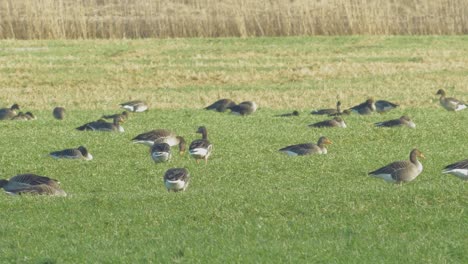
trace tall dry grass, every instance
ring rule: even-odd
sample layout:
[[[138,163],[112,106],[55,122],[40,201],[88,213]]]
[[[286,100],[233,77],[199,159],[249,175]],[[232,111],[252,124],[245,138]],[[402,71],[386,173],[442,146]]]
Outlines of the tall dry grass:
[[[468,0],[333,0],[158,0],[0,0],[0,39],[13,39],[102,38],[193,37],[260,36],[320,35],[381,34],[468,34]]]

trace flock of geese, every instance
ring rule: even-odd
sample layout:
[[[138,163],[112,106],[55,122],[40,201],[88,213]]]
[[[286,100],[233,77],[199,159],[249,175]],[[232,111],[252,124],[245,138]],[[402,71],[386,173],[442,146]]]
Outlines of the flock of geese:
[[[155,163],[166,162],[170,160],[172,156],[171,147],[178,146],[180,156],[186,152],[186,142],[184,138],[167,129],[156,129],[138,135],[132,139],[133,143],[146,145],[150,147],[150,155]],[[34,194],[66,196],[58,181],[47,177],[34,174],[21,174],[10,178],[0,180],[0,186],[7,194]],[[347,128],[342,116],[354,113],[361,115],[368,115],[374,112],[388,112],[399,105],[383,100],[374,101],[371,97],[363,103],[342,111],[340,101],[336,103],[336,108],[315,110],[310,113],[316,115],[327,115],[334,118],[308,125],[311,127],[318,128],[330,127]],[[399,184],[412,181],[422,172],[423,167],[418,158],[424,158],[423,153],[416,149],[410,151],[409,160],[396,161],[367,174],[379,178],[391,183]],[[125,111],[119,114],[105,115],[99,120],[90,122],[76,128],[81,131],[107,131],[124,132],[121,123],[128,119],[130,111],[135,113],[147,111],[149,106],[143,101],[137,100],[124,103],[120,105]],[[316,154],[327,154],[327,145],[332,144],[331,140],[322,135],[316,144],[309,143],[290,145],[278,150],[290,156],[296,156]],[[233,114],[244,116],[254,113],[257,109],[257,104],[249,100],[238,104],[229,99],[221,99],[203,109],[221,112],[229,111]],[[195,133],[201,134],[201,138],[192,141],[188,149],[189,155],[198,162],[203,159],[207,163],[214,147],[209,141],[206,127],[200,126]],[[189,171],[185,168],[171,168],[165,172],[163,178],[165,186],[169,192],[185,191],[190,181]],[[93,157],[83,145],[75,149],[67,149],[51,152],[49,156],[56,158],[93,160]],[[25,113],[19,112],[20,106],[15,104],[8,108],[0,109],[0,120],[32,120],[37,118],[30,112]],[[452,174],[463,180],[468,180],[468,159],[448,165],[443,169],[442,173]],[[445,91],[441,89],[435,94],[440,95],[439,102],[447,111],[459,111],[468,107],[461,101],[451,97],[446,97]],[[404,126],[412,128],[417,127],[408,116],[401,116],[401,118],[375,123],[376,127],[395,127]],[[52,113],[56,119],[61,120],[65,118],[66,114],[64,107],[55,107]],[[276,115],[280,117],[291,117],[300,115],[297,110],[290,113]],[[112,122],[105,121],[112,118]]]

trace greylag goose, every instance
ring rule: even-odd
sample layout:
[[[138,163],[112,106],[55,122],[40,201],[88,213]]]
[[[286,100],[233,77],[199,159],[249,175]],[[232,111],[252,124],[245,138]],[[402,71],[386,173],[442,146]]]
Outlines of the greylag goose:
[[[467,108],[467,105],[463,102],[459,100],[452,97],[446,97],[446,94],[444,90],[440,88],[436,94],[436,95],[440,95],[439,101],[440,103],[446,110],[451,111],[459,111],[464,109]]]
[[[406,126],[411,128],[415,128],[416,126],[414,122],[407,116],[402,116],[398,119],[396,119],[380,122],[373,124],[378,127],[395,127]]]
[[[8,120],[16,116],[17,115],[16,110],[20,110],[20,108],[18,104],[14,104],[9,108],[4,108],[0,109],[0,120]]]
[[[327,150],[326,145],[332,144],[332,142],[327,138],[323,136],[318,139],[317,144],[309,143],[299,144],[295,145],[291,145],[280,149],[279,151],[285,153],[289,156],[297,156],[315,154],[327,154]]]
[[[138,100],[133,100],[135,101],[131,101],[120,104],[120,107],[127,110],[131,112],[143,112],[148,110],[148,106],[144,101]]]
[[[35,120],[38,118],[31,112],[26,112],[25,115],[28,121],[29,120]]]
[[[61,151],[55,151],[50,153],[50,156],[57,159],[63,158],[68,159],[78,159],[91,160],[94,158],[93,157],[84,146],[79,146],[78,148],[59,150]]]
[[[337,101],[336,106],[336,108],[332,109],[331,108],[327,109],[323,109],[315,110],[310,113],[313,115],[333,115],[338,113],[342,113],[341,110],[341,102],[339,101]]]
[[[230,109],[232,114],[239,115],[243,116],[252,114],[253,113],[257,110],[257,106],[255,102],[251,101],[246,101],[239,104],[227,108]]]
[[[371,98],[360,104],[349,109],[351,112],[360,114],[361,115],[368,115],[377,110],[376,109],[376,108],[374,100]]]
[[[378,113],[382,113],[387,112],[398,107],[400,105],[384,100],[377,100],[375,103],[376,110]]]
[[[61,188],[58,181],[45,176],[41,176],[33,174],[21,174],[13,177],[8,180],[4,179],[0,180],[0,186],[9,194],[21,194],[25,193],[34,194],[44,195],[61,196],[66,196],[66,194]]]
[[[104,119],[113,119],[119,117],[123,120],[127,120],[129,116],[128,112],[126,111],[124,111],[120,114],[104,115],[101,117]]]
[[[213,146],[208,140],[206,127],[202,126],[200,126],[196,132],[197,133],[201,133],[203,138],[192,141],[189,147],[189,153],[191,157],[195,158],[196,161],[198,164],[200,159],[204,159],[206,164],[209,157],[212,151]]]
[[[97,121],[91,122],[83,125],[75,129],[82,131],[88,131],[86,130],[93,131],[101,131],[110,132],[115,131],[120,132],[124,132],[124,128],[119,124],[123,122],[122,118],[118,117],[116,119],[115,117],[112,123],[106,122],[107,121],[101,119]]]
[[[167,170],[163,177],[165,186],[169,193],[171,191],[177,192],[180,191],[185,191],[189,184],[190,176],[190,175],[187,169],[183,168],[172,168],[168,170]]]
[[[17,115],[12,117],[11,120],[20,121],[25,121],[29,120],[25,113],[21,112],[20,111]]]
[[[180,143],[180,141],[181,137],[178,137],[174,132],[164,129],[155,129],[157,130],[152,130],[138,135],[132,139],[132,143],[143,144],[149,146],[153,145],[155,141],[165,142],[171,146],[174,146]]]
[[[231,107],[235,106],[236,104],[233,100],[229,99],[221,99],[204,108],[206,110],[214,110],[220,112],[224,112]]]
[[[344,121],[341,117],[335,117],[332,119],[323,121],[308,125],[310,127],[319,128],[336,127],[345,128],[347,127],[345,122]]]
[[[61,107],[56,107],[54,108],[52,113],[54,118],[58,120],[63,120],[65,116],[65,108]]]
[[[162,142],[156,141],[150,149],[151,156],[154,162],[157,163],[165,162],[170,160],[172,156],[170,145],[164,142]]]
[[[287,113],[283,114],[275,115],[275,117],[288,117],[299,116],[299,112],[295,110],[296,111],[294,111],[291,113]]]
[[[392,183],[400,184],[404,182],[409,182],[413,180],[422,172],[423,168],[422,164],[419,162],[418,157],[425,158],[423,154],[417,149],[413,149],[410,153],[410,159],[402,161],[396,161],[378,169],[374,171],[367,173],[371,176],[383,179],[387,182]]]
[[[468,158],[467,160],[463,160],[446,166],[443,170],[442,173],[447,174],[451,174],[463,180],[468,180]]]

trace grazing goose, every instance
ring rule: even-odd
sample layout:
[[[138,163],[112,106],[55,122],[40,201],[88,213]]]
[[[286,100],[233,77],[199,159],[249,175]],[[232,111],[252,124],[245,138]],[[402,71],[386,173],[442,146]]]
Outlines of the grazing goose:
[[[54,108],[52,113],[54,118],[58,120],[63,120],[65,117],[65,108],[61,107],[56,107]]]
[[[416,126],[414,122],[407,116],[402,116],[398,119],[396,119],[380,122],[373,124],[377,127],[395,127],[406,126],[411,128],[415,128]]]
[[[175,192],[181,191],[185,191],[185,190],[188,186],[189,185],[190,175],[187,169],[183,168],[172,168],[168,170],[167,170],[163,177],[164,181],[164,183],[169,193],[171,190]]]
[[[235,106],[236,104],[233,100],[229,99],[221,99],[204,108],[206,110],[214,110],[220,112],[224,112],[231,107]]]
[[[360,114],[361,115],[368,115],[377,110],[376,109],[376,108],[374,100],[371,98],[360,104],[349,109],[351,112]]]
[[[160,142],[164,142],[170,145],[170,146],[174,146],[180,143],[180,137],[176,136],[177,135],[173,132],[165,129],[155,129],[157,130],[152,130],[138,135],[132,139],[132,143],[143,144],[148,146],[152,146],[156,140],[159,140]]]
[[[111,132],[113,131],[124,132],[124,128],[119,124],[123,122],[122,118],[118,117],[114,119],[112,123],[105,122],[107,121],[101,119],[97,121],[91,122],[83,125],[75,129],[82,131],[88,131],[86,130],[95,131],[100,131]]]
[[[463,160],[446,166],[442,172],[442,173],[447,174],[451,174],[458,177],[463,180],[468,180],[468,158],[467,160]]]
[[[308,143],[293,145],[288,146],[281,149],[278,151],[285,153],[289,156],[297,156],[315,154],[327,154],[326,144],[327,145],[329,145],[333,143],[327,138],[323,136],[318,139],[317,143],[318,144]]]
[[[154,162],[157,163],[165,162],[170,160],[172,156],[171,151],[170,145],[164,142],[162,142],[156,141],[150,149],[151,156]]]
[[[199,139],[192,141],[189,147],[189,155],[196,159],[197,164],[198,164],[200,159],[204,159],[206,165],[209,156],[210,156],[213,147],[211,143],[208,141],[207,136],[207,131],[206,127],[202,126],[201,127],[200,126],[196,132],[197,133],[201,133],[202,135],[202,139]]]
[[[341,103],[339,100],[336,104],[336,108],[332,109],[331,108],[327,109],[323,109],[315,110],[310,113],[313,115],[333,115],[338,113],[342,113],[341,110]]]
[[[4,179],[0,180],[0,186],[9,194],[21,194],[25,193],[34,194],[44,195],[61,196],[66,196],[66,194],[61,188],[58,181],[47,177],[33,174],[21,174],[13,177],[8,180]]]
[[[387,112],[398,107],[400,105],[384,100],[377,100],[375,103],[376,110],[378,113],[382,113]]]
[[[402,161],[396,161],[374,171],[367,173],[371,176],[375,177],[380,178],[390,183],[400,184],[404,182],[409,182],[413,180],[422,172],[423,168],[422,164],[418,161],[417,157],[425,158],[423,154],[417,149],[413,149],[410,153],[410,159]]]
[[[243,116],[252,114],[253,113],[257,110],[257,106],[255,102],[251,101],[245,101],[239,104],[227,108],[230,109],[232,114],[239,115]]]
[[[20,108],[18,104],[14,104],[9,108],[4,108],[0,109],[0,120],[9,120],[17,115],[16,110],[20,110]]]
[[[439,102],[440,100],[440,103],[446,110],[451,111],[459,111],[464,109],[467,108],[467,105],[463,102],[452,97],[448,97],[447,99],[445,91],[443,89],[439,89],[436,95],[440,95]]]
[[[131,101],[120,104],[120,107],[129,111],[134,112],[143,112],[148,110],[148,105],[144,102],[140,100],[133,100],[135,101]]]
[[[78,148],[72,149],[67,149],[59,151],[55,151],[50,153],[50,156],[57,159],[63,158],[68,159],[78,159],[91,160],[94,158],[93,157],[84,146],[79,146]]]
[[[291,113],[287,113],[283,114],[275,115],[275,117],[288,117],[299,116],[299,112],[295,110],[296,111],[294,111]]]
[[[344,121],[341,117],[335,117],[332,119],[323,121],[308,125],[309,127],[322,128],[333,127],[337,127],[346,128],[347,127],[345,122]]]
[[[113,119],[119,117],[123,120],[127,120],[129,116],[127,111],[124,111],[120,114],[104,115],[101,117],[104,119]]]

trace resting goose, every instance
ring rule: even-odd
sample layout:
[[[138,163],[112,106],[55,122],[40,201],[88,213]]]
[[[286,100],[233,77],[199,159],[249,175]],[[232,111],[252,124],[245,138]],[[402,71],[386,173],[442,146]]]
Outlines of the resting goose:
[[[113,119],[119,117],[123,120],[127,120],[129,116],[127,111],[124,111],[120,114],[104,115],[101,117],[104,119]]]
[[[451,174],[463,180],[468,180],[468,158],[467,160],[463,160],[446,166],[443,170],[442,173],[447,174]]]
[[[447,110],[450,111],[459,111],[464,109],[467,108],[467,105],[463,102],[452,97],[446,97],[446,94],[444,90],[440,88],[436,94],[436,95],[440,95],[440,96],[439,100],[441,105]]]
[[[25,121],[29,120],[25,113],[21,112],[19,112],[16,116],[12,117],[11,120],[20,121]]]
[[[332,144],[332,142],[327,138],[323,136],[318,139],[317,144],[309,143],[299,144],[295,145],[291,145],[280,149],[279,151],[285,153],[289,156],[297,156],[315,154],[327,154],[326,144],[327,145]]]
[[[380,122],[373,124],[377,127],[395,127],[406,126],[411,128],[415,128],[416,126],[414,122],[407,116],[402,116],[398,119],[396,119]]]
[[[172,168],[168,170],[167,170],[163,177],[165,186],[167,188],[168,192],[172,191],[176,192],[181,191],[185,191],[189,184],[190,176],[190,175],[187,169],[183,168]]]
[[[170,160],[172,156],[171,149],[170,145],[164,142],[160,142],[156,141],[150,149],[150,153],[152,158],[155,163],[159,163],[168,161]]]
[[[8,120],[16,116],[17,115],[16,110],[20,110],[20,108],[18,104],[14,104],[9,108],[4,108],[0,109],[0,120]]]
[[[425,158],[423,154],[417,149],[413,149],[410,153],[410,159],[402,161],[396,161],[374,171],[368,173],[368,175],[375,177],[380,178],[390,183],[400,184],[404,182],[409,182],[413,180],[422,172],[423,168],[422,164],[418,161],[417,157]]]
[[[209,157],[212,151],[213,145],[208,141],[207,136],[207,131],[206,127],[202,126],[200,126],[196,132],[197,133],[201,133],[202,135],[202,139],[199,139],[192,141],[189,147],[189,153],[191,157],[195,158],[195,159],[198,165],[200,159],[204,159],[206,164]]]
[[[47,177],[33,174],[21,174],[13,177],[8,180],[4,179],[0,180],[0,185],[7,193],[12,195],[19,194],[27,193],[32,194],[47,195],[58,196],[66,196],[66,194],[61,188],[58,181]]]
[[[232,114],[239,115],[243,116],[252,114],[253,113],[257,110],[257,106],[255,102],[251,101],[245,101],[239,104],[227,108],[230,109]]]
[[[148,146],[152,146],[156,140],[157,141],[164,142],[170,145],[170,146],[174,146],[180,143],[180,141],[181,137],[178,137],[174,132],[164,129],[155,129],[157,130],[153,130],[138,135],[132,139],[132,142],[138,144],[143,144]]]
[[[82,131],[101,131],[110,132],[115,131],[120,132],[124,132],[124,128],[119,124],[123,122],[122,118],[118,117],[114,119],[112,123],[105,122],[107,121],[101,119],[97,121],[91,122],[83,125],[75,129]]]
[[[127,110],[131,112],[143,112],[148,110],[148,106],[144,101],[138,100],[133,100],[135,101],[131,101],[120,104],[120,107]]]
[[[61,107],[56,107],[54,108],[52,113],[54,118],[58,120],[63,120],[65,116],[65,108]]]
[[[371,98],[360,104],[349,109],[351,112],[360,114],[361,115],[368,115],[377,110],[376,109],[376,108],[374,100]]]
[[[310,113],[313,115],[333,115],[339,113],[341,113],[341,103],[339,100],[336,104],[336,108],[332,109],[323,109],[315,110]]]
[[[274,116],[276,117],[288,117],[299,116],[299,112],[297,111],[293,111],[292,113],[288,113],[277,115]]]
[[[29,120],[35,120],[38,118],[31,112],[26,112],[25,115],[28,121]]]
[[[384,100],[377,100],[375,103],[376,110],[378,113],[382,113],[387,112],[398,107],[400,105]]]
[[[79,146],[78,148],[70,149],[63,149],[65,150],[51,152],[49,155],[54,158],[58,159],[62,158],[69,159],[78,159],[91,160],[94,158],[93,157],[84,146]]]
[[[224,112],[231,107],[235,106],[236,104],[233,100],[229,99],[221,99],[204,108],[206,110],[214,110],[220,112]]]
[[[344,121],[341,117],[335,117],[332,119],[323,121],[308,125],[309,127],[322,128],[333,127],[337,127],[346,128],[347,127],[345,122]]]

